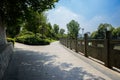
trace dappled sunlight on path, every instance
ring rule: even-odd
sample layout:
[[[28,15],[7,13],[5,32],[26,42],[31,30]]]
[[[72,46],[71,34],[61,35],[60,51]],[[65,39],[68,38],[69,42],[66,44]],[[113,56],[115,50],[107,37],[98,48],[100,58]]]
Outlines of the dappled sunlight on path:
[[[96,70],[91,66],[75,56],[65,49],[64,49],[62,45],[59,44],[59,42],[55,42],[50,45],[46,46],[31,46],[19,44],[17,43],[15,47],[15,52],[12,57],[12,59],[8,68],[8,70],[5,75],[4,80],[112,80],[100,72]]]

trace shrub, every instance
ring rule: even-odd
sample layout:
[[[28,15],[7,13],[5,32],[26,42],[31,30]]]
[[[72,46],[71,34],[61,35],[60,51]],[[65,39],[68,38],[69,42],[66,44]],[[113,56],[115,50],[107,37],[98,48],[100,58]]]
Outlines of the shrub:
[[[14,47],[15,43],[15,39],[11,38],[7,38],[8,43],[9,42],[12,42]]]
[[[47,39],[41,39],[40,42],[41,45],[46,45],[50,44],[50,41]]]
[[[20,36],[16,38],[16,41],[22,43],[30,45],[46,45],[50,44],[50,41],[46,39],[41,39],[40,36],[36,35],[31,35],[25,34],[27,35]]]
[[[18,37],[26,35],[34,35],[34,33],[26,30],[24,30],[20,32],[18,36]]]

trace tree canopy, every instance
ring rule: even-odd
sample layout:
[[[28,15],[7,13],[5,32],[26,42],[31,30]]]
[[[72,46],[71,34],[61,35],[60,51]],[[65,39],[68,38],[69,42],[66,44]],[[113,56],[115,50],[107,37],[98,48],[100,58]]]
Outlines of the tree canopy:
[[[59,33],[59,25],[55,24],[53,25],[54,33],[57,34]]]
[[[92,32],[91,37],[91,38],[96,39],[104,39],[105,37],[105,33],[106,31],[110,31],[111,33],[112,38],[115,39],[119,38],[120,36],[120,27],[116,28],[114,28],[111,24],[105,23],[104,24],[100,24],[98,27],[97,31]]]
[[[60,30],[60,34],[63,35],[65,31],[62,27]]]
[[[48,9],[50,9],[54,7],[54,3],[58,1],[59,0],[2,0],[0,3],[0,15],[1,21],[8,25],[11,25],[19,21],[19,19],[23,19],[24,20],[29,13],[29,11],[30,9],[34,11],[36,11],[40,13]]]
[[[44,11],[52,8],[55,7],[55,2],[57,2],[60,0],[1,0],[0,3],[0,44],[3,45],[1,44],[6,44],[5,27],[10,27],[12,28],[18,26],[17,24],[19,23],[23,23],[28,17],[29,16],[30,18],[31,14],[30,16],[31,13],[29,12],[33,11],[38,13],[42,13]]]
[[[40,32],[40,28],[41,29],[45,26],[47,22],[47,18],[45,14],[44,13],[40,13],[31,11],[31,13],[27,19],[26,19],[25,23],[25,27],[27,30],[32,32],[36,34],[36,33]]]
[[[112,32],[112,35],[113,39],[118,39],[119,38],[120,40],[120,27],[117,27],[119,28],[115,28]]]
[[[77,38],[78,37],[79,29],[80,31],[79,23],[77,21],[73,20],[72,20],[67,24],[68,34],[68,35],[72,37],[73,38]]]

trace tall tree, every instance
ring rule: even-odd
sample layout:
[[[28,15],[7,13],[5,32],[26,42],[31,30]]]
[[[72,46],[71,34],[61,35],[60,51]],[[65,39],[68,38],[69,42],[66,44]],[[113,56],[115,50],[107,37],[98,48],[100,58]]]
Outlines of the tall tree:
[[[46,27],[47,27],[46,36],[50,38],[52,38],[53,34],[53,31],[51,23],[48,23]]]
[[[12,25],[20,21],[18,20],[21,19],[22,19],[23,22],[26,18],[27,14],[29,14],[29,9],[34,10],[32,11],[36,11],[40,13],[48,9],[50,9],[54,7],[54,3],[58,1],[59,0],[1,0],[0,3],[0,45],[6,44],[7,43],[6,40],[6,35],[5,33],[6,27],[13,27],[8,25]]]
[[[79,34],[80,27],[78,22],[74,20],[71,20],[67,25],[68,32],[69,36],[73,38],[77,38],[78,36],[78,32]]]
[[[63,35],[65,31],[64,29],[60,29],[60,34]]]
[[[53,27],[55,34],[58,34],[59,32],[59,25],[55,24],[54,23]]]
[[[105,31],[106,33],[107,29],[110,29],[108,30],[112,32],[114,29],[111,24],[105,23],[106,24],[101,24],[98,26],[98,30],[92,33],[91,38],[98,39],[104,39],[105,35]]]
[[[103,38],[105,37],[105,33],[107,30],[108,28],[110,32],[111,31],[112,33],[113,28],[111,24],[106,23],[104,24],[100,24],[98,28],[98,38],[104,39]]]
[[[39,33],[40,32],[42,34],[43,31],[42,30],[45,27],[45,24],[47,24],[47,17],[46,16],[45,13],[38,13],[38,12],[33,11],[32,10],[29,12],[29,15],[27,15],[27,18],[25,23],[25,27],[28,31],[30,31],[36,34],[36,33]],[[40,31],[41,31],[41,32]]]

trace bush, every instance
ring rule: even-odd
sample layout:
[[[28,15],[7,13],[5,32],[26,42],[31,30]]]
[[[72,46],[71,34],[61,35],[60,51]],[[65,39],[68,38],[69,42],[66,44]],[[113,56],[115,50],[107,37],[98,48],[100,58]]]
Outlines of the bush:
[[[16,41],[22,43],[30,45],[46,45],[50,44],[50,41],[47,39],[41,39],[40,36],[36,35],[32,35],[26,34],[27,35],[20,36],[16,38]]]
[[[15,43],[15,39],[11,38],[7,38],[8,43],[9,42],[12,42],[14,47]]]
[[[16,42],[17,42],[30,45],[46,45],[50,44],[51,40],[50,42],[50,39],[46,39],[46,36],[43,36],[39,33],[33,34],[35,33],[25,30],[21,31],[20,33],[16,38]]]
[[[50,44],[50,40],[46,39],[41,39],[40,41],[41,45],[43,45],[48,44],[46,45]]]
[[[34,33],[26,30],[24,30],[20,32],[18,36],[19,37],[25,35],[34,35]]]

